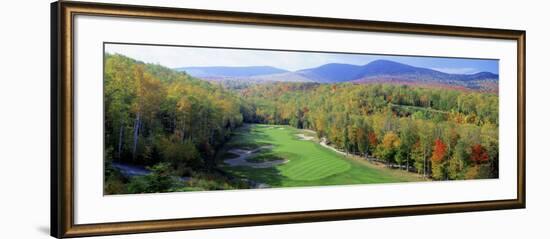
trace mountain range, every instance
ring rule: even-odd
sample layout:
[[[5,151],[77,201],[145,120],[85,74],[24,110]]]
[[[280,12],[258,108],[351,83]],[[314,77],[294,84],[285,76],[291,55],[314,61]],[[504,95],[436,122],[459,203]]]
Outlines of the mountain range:
[[[267,66],[249,66],[241,67],[219,66],[215,66],[213,67],[187,67],[177,68],[174,70],[180,71],[184,71],[188,74],[198,78],[205,77],[209,78],[214,77],[250,77],[262,75],[279,74],[289,72],[283,69]]]
[[[267,66],[227,67],[222,66],[218,67],[186,67],[176,68],[177,71],[183,71],[195,77],[210,80],[226,80],[249,81],[258,83],[265,82],[275,82],[279,81],[294,82],[340,83],[342,82],[363,83],[386,83],[416,85],[430,85],[462,89],[485,91],[498,92],[498,83],[499,75],[489,72],[481,72],[473,74],[451,74],[427,68],[417,67],[389,60],[376,60],[364,65],[358,65],[335,63],[326,64],[318,67],[294,71],[289,71],[273,67]]]

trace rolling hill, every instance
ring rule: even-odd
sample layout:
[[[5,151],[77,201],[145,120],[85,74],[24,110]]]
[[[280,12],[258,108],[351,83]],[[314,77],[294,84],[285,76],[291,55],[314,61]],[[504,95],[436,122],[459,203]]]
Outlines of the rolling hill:
[[[301,75],[316,82],[323,83],[333,83],[349,81],[353,80],[358,79],[357,76],[362,67],[361,66],[348,64],[330,63],[332,64],[326,64],[315,68],[311,68],[297,71],[296,73]]]
[[[427,86],[450,88],[462,90],[471,90],[498,93],[498,83],[499,75],[488,72],[481,72],[473,74],[451,74],[426,68],[416,67],[396,62],[384,60],[377,60],[363,66],[361,70],[356,74],[356,79],[350,82],[359,83],[382,83]]]
[[[273,67],[267,66],[247,66],[243,67],[223,66],[216,66],[212,67],[181,67],[174,70],[184,72],[195,77],[204,78],[218,78],[241,77],[250,77],[262,75],[267,75],[276,74],[287,73],[288,71]]]
[[[358,65],[335,63],[326,64],[317,67],[300,70],[294,72],[268,66],[232,67],[187,67],[177,68],[178,71],[184,71],[195,77],[202,78],[208,80],[230,80],[252,82],[256,83],[285,81],[286,82],[306,82],[329,83],[351,82],[360,84],[367,83],[386,83],[445,87],[493,92],[498,92],[498,83],[499,75],[488,72],[481,72],[473,74],[451,74],[427,68],[417,67],[389,60],[376,60],[364,65]]]

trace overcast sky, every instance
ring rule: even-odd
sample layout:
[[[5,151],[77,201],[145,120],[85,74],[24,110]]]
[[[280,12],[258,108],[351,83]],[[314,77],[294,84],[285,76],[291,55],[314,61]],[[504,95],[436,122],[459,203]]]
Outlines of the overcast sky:
[[[429,68],[449,73],[464,74],[469,74],[486,71],[498,74],[498,60],[465,59],[453,58],[431,57],[392,56],[365,54],[319,53],[264,50],[229,49],[194,47],[155,46],[145,45],[115,44],[105,44],[105,51],[109,53],[117,53],[148,63],[156,63],[172,68],[198,66],[270,66],[286,70],[293,71],[320,66],[329,63],[342,63],[360,65],[364,65],[374,60],[385,59],[415,66]]]

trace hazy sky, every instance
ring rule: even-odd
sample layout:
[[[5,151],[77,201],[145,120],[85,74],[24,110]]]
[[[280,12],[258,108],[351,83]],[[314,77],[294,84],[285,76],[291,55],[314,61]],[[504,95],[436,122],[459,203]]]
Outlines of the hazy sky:
[[[329,63],[342,63],[360,65],[364,65],[374,60],[383,59],[390,60],[419,67],[429,68],[449,73],[468,74],[486,71],[498,74],[498,60],[465,59],[455,58],[431,57],[392,56],[365,54],[319,53],[260,50],[228,49],[192,47],[151,46],[147,45],[112,44],[105,44],[105,51],[109,53],[118,53],[148,63],[157,63],[171,68],[197,66],[270,66],[292,71],[315,67]]]

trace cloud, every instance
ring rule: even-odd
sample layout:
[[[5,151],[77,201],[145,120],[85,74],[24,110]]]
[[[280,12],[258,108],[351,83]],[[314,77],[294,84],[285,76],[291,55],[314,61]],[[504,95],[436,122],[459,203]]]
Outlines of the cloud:
[[[451,74],[471,74],[478,73],[479,71],[478,69],[467,67],[463,68],[430,68],[437,71],[439,71]]]
[[[470,74],[482,71],[498,71],[498,61],[486,60],[459,59],[455,58],[401,56],[358,54],[334,53],[307,52],[289,51],[263,50],[233,49],[228,49],[201,47],[162,46],[148,45],[116,44],[105,44],[105,51],[109,53],[117,53],[148,63],[160,64],[170,68],[200,66],[270,66],[291,71],[317,67],[329,63],[339,63],[359,65],[364,65],[374,60],[381,59],[391,60],[419,67],[423,67],[454,74]]]
[[[337,61],[334,54],[298,52],[259,50],[225,49],[211,48],[155,46],[141,45],[107,44],[104,50],[109,53],[117,53],[148,63],[157,63],[171,68],[197,66],[271,66],[293,71],[317,66]]]

